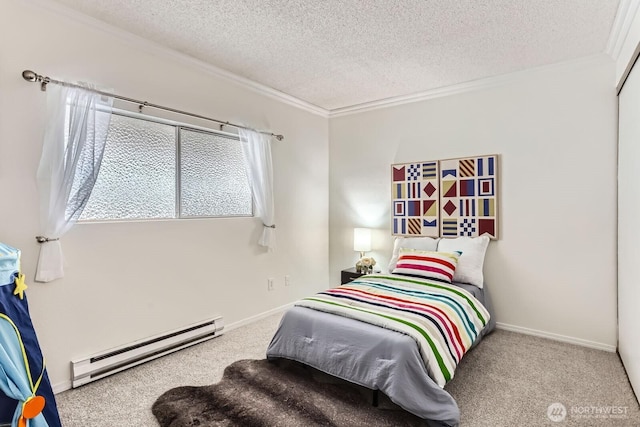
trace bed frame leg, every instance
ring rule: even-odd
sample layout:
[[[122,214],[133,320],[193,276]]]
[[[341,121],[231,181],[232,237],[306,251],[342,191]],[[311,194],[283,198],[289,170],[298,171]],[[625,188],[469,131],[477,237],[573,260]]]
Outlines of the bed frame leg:
[[[377,390],[373,390],[372,403],[372,404],[374,407],[378,407],[379,401],[379,390],[375,389]]]

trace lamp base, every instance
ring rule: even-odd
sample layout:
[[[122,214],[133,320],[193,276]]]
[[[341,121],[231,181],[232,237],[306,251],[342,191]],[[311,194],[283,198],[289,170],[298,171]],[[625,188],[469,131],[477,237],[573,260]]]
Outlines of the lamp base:
[[[367,257],[361,256],[360,261],[359,259],[355,266],[357,274],[358,273],[367,274],[369,274],[373,272],[373,268],[376,263],[375,259],[371,257]]]

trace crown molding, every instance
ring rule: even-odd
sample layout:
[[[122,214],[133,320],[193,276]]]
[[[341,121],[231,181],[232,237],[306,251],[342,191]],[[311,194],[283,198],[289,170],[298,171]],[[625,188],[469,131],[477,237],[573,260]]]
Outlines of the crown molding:
[[[478,90],[502,85],[541,73],[554,72],[561,70],[587,66],[591,64],[600,63],[605,59],[612,62],[612,58],[604,54],[597,54],[552,64],[530,68],[519,71],[504,74],[433,89],[413,94],[389,98],[330,110],[329,115],[329,119],[379,109],[433,99]]]
[[[625,42],[635,16],[640,6],[640,2],[636,0],[621,0],[619,4],[609,37],[605,50],[605,53],[609,55],[616,60],[618,59]]]
[[[323,108],[259,83],[247,78],[243,77],[157,43],[136,35],[127,31],[84,14],[52,0],[29,0],[25,2],[47,11],[80,23],[107,34],[137,48],[186,65],[233,83],[251,91],[311,113],[327,118],[329,114],[329,110]]]

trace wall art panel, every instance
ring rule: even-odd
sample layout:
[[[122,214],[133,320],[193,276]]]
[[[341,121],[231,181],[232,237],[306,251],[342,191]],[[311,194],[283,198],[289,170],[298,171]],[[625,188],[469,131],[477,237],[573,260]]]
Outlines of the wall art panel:
[[[498,155],[488,155],[455,159],[397,164],[392,165],[392,235],[441,237],[478,236],[485,234],[496,240],[498,236]]]

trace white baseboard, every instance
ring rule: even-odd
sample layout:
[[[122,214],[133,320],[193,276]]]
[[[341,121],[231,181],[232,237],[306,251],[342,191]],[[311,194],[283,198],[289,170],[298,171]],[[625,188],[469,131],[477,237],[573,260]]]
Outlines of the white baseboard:
[[[72,382],[69,380],[65,381],[64,381],[54,384],[52,384],[52,389],[54,394],[57,394],[71,389],[72,387]]]
[[[513,325],[497,322],[495,326],[499,329],[535,336],[568,343],[590,348],[607,351],[608,352],[616,352],[617,348],[616,346],[582,339],[548,332]]]
[[[280,312],[283,312],[294,305],[294,301],[281,306],[239,321],[228,324],[230,325],[225,325],[223,332],[227,332],[248,324],[252,323]]]

